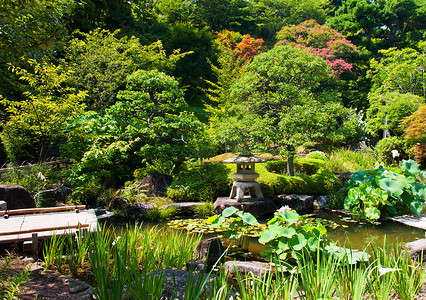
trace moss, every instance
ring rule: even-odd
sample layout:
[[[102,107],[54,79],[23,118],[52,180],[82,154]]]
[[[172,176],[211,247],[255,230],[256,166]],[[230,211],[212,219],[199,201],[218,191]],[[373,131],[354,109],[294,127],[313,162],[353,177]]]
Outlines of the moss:
[[[230,192],[231,179],[230,171],[225,164],[189,164],[182,167],[179,173],[175,175],[172,184],[167,191],[167,196],[176,202],[191,201],[197,202],[202,201],[206,202],[213,201],[218,197]]]
[[[330,191],[342,186],[341,181],[331,171],[324,169],[324,163],[322,160],[299,158],[296,161],[305,168],[312,168],[313,165],[316,168],[316,172],[311,175],[300,173],[294,176],[290,176],[269,172],[267,169],[267,163],[262,163],[256,164],[255,171],[260,174],[257,180],[261,186],[263,194],[267,199],[279,194],[326,194]],[[235,165],[227,165],[225,166],[230,170],[230,174],[235,173]]]
[[[256,172],[260,175],[257,180],[261,186],[263,194],[267,198],[272,198],[274,195],[295,193],[296,194],[326,194],[330,191],[343,185],[341,182],[331,171],[325,169],[324,165],[324,161],[316,159],[309,159],[296,157],[295,160],[295,166],[299,173],[295,176],[288,176],[268,171],[268,167],[273,163],[278,163],[283,161],[260,163],[256,164]],[[167,191],[167,196],[176,202],[187,201],[213,201],[218,197],[228,195],[233,181],[232,174],[236,172],[236,164],[226,164],[210,163],[208,164],[193,164],[184,168],[176,175],[172,184]]]

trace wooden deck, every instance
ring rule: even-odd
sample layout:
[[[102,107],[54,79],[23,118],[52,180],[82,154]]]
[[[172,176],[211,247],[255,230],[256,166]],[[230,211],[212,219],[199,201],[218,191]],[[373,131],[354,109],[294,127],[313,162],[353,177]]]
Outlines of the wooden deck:
[[[37,234],[38,239],[50,238],[53,234],[61,235],[75,232],[81,229],[86,229],[89,231],[97,231],[97,218],[93,209],[89,209],[87,210],[79,210],[78,214],[75,210],[68,211],[18,215],[12,214],[6,219],[0,216],[0,244],[28,241],[32,240],[34,234]]]

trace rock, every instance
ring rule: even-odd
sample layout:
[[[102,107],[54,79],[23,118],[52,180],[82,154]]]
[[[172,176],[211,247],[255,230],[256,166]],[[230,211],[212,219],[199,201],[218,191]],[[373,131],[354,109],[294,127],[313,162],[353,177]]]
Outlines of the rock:
[[[216,200],[214,204],[215,213],[219,214],[226,208],[231,206],[244,211],[250,213],[255,216],[260,216],[264,215],[271,214],[276,210],[276,206],[273,202],[269,200],[265,200],[247,201],[239,202],[235,199],[231,199],[227,197],[221,197]]]
[[[17,185],[0,184],[0,200],[7,202],[7,209],[10,210],[18,209],[33,208],[36,206],[33,198],[27,190],[21,186]]]
[[[69,187],[62,185],[64,184],[61,184],[54,186],[50,189],[41,191],[37,193],[37,195],[33,198],[35,198],[43,204],[43,206],[54,206],[58,203],[66,203],[67,201],[68,196],[72,193],[72,189]]]
[[[130,201],[126,198],[118,196],[116,196],[111,199],[108,204],[108,209],[111,210],[122,210],[129,202]]]
[[[7,203],[4,201],[0,201],[0,211],[3,210],[7,210]]]
[[[187,270],[190,271],[202,271],[206,269],[206,265],[204,260],[200,259],[201,260],[191,261],[187,262],[186,267]]]
[[[410,255],[413,260],[417,260],[421,258],[419,257],[422,257],[424,263],[426,260],[426,239],[420,239],[415,241],[407,243],[403,246],[406,249],[410,251]]]
[[[90,285],[85,282],[78,280],[74,279],[70,279],[68,283],[69,285],[69,289],[71,294],[74,294],[79,293],[86,290],[90,288]]]
[[[100,216],[106,214],[106,210],[103,208],[98,208],[94,209],[94,211],[96,216]]]
[[[129,217],[136,217],[136,218],[145,216],[147,210],[151,210],[158,206],[156,205],[158,204],[147,202],[139,202],[131,205],[126,208],[124,212],[124,216]]]
[[[200,272],[193,272],[191,278],[189,278],[190,272],[184,270],[168,269],[154,271],[154,274],[158,276],[164,272],[166,279],[164,285],[165,289],[162,295],[163,299],[170,299],[183,300],[185,292],[185,285],[188,284],[195,286],[198,280],[199,276],[203,276],[203,280],[207,279],[207,274]],[[208,286],[213,277],[212,276],[207,280],[209,281],[204,288],[204,293],[211,293]],[[175,289],[175,284],[176,282],[176,292]]]
[[[316,206],[321,209],[322,208],[327,208],[328,206],[328,196],[317,196],[314,201],[314,206]]]
[[[61,275],[57,277],[58,281],[62,281],[64,283],[69,283],[70,280],[72,280],[72,278],[68,276],[64,275]]]
[[[215,265],[218,260],[220,260],[224,250],[220,239],[216,237],[212,237],[214,238],[205,239],[200,241],[196,247],[194,254],[196,257],[202,260],[205,260],[207,268],[211,268],[214,264]]]
[[[176,208],[176,213],[175,211],[174,215],[183,217],[187,217],[194,216],[196,213],[196,207],[205,203],[203,202],[181,202],[179,203],[171,203],[163,205],[162,204],[162,208],[172,207]]]
[[[275,203],[278,208],[288,205],[291,209],[298,211],[302,211],[312,209],[313,207],[314,197],[310,195],[305,195],[292,194],[288,195],[278,195],[274,200]]]
[[[171,184],[173,179],[172,176],[167,175],[154,172],[150,174],[135,184],[140,188],[140,191],[145,193],[149,197],[162,197],[166,196],[167,189]]]
[[[273,272],[273,267],[269,263],[265,263],[256,261],[228,261],[224,263],[223,267],[230,277],[236,277],[236,270],[241,276],[245,277],[250,271],[256,277],[262,276],[266,273],[270,273]]]

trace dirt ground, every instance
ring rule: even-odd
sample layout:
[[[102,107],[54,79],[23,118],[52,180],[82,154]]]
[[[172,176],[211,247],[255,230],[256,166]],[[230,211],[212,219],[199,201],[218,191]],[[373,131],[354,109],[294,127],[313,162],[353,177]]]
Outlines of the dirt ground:
[[[23,257],[16,257],[11,263],[6,271],[7,277],[11,277],[21,272],[26,268],[30,268],[30,274],[27,281],[20,286],[20,291],[18,299],[32,300],[35,299],[39,300],[42,299],[68,299],[72,300],[81,299],[93,299],[91,293],[90,295],[89,290],[73,294],[70,290],[68,281],[65,277],[50,271],[45,271],[41,265],[31,258]],[[4,265],[4,260],[0,259],[0,265]]]

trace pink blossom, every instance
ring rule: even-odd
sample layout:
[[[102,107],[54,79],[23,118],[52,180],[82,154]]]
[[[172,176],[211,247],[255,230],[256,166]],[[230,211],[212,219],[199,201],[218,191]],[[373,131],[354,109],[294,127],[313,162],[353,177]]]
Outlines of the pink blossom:
[[[280,213],[282,213],[286,211],[291,210],[291,208],[287,205],[283,206],[277,211]]]
[[[225,204],[222,203],[220,206],[220,207],[223,211],[225,208]]]
[[[150,6],[149,5],[149,3],[145,3],[146,7]]]

